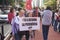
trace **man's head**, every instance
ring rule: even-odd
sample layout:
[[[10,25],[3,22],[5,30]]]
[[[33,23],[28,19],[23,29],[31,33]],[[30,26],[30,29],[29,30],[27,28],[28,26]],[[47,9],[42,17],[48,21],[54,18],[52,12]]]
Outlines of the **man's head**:
[[[22,16],[24,15],[25,11],[21,8],[19,8],[18,11],[19,11],[19,15]]]
[[[55,12],[59,13],[58,12],[58,10],[57,8]]]
[[[51,10],[51,7],[49,6],[47,6],[46,10]]]

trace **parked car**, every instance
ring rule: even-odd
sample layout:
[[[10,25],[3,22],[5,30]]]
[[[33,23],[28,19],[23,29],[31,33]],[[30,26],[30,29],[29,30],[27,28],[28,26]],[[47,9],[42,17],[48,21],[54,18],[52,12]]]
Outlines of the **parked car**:
[[[8,14],[10,10],[4,10],[4,12],[1,12],[0,15],[0,22],[8,22]]]

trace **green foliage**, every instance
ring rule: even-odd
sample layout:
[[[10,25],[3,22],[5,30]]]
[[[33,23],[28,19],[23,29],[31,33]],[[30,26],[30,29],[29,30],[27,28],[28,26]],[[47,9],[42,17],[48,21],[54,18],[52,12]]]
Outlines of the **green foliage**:
[[[15,4],[14,5],[14,0],[9,0],[10,5],[14,6]]]
[[[0,4],[2,4],[2,2],[4,1],[0,0]]]
[[[23,7],[24,7],[24,3],[26,2],[21,1],[23,2],[19,2],[20,6]]]
[[[56,0],[47,0],[49,1],[45,0],[44,4],[47,6],[51,6],[53,10],[54,9],[56,8]]]

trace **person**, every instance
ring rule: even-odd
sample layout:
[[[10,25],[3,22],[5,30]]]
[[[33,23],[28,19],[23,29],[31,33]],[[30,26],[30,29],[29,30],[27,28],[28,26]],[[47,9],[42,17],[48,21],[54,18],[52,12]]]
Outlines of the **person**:
[[[56,11],[52,10],[53,14],[52,12],[52,26],[54,26],[54,18],[55,12]]]
[[[33,17],[41,17],[41,13],[38,11],[41,11],[37,8],[34,8],[33,11]]]
[[[51,24],[52,20],[52,14],[51,7],[47,6],[46,10],[43,11],[42,20],[42,26],[43,38],[45,40],[47,40],[48,36],[49,28]]]
[[[22,38],[22,37],[26,37],[26,40],[29,40],[29,31],[19,31],[19,18],[24,17],[24,15],[25,11],[21,8],[17,9],[19,10],[19,12],[18,16],[14,17],[14,18],[11,23],[12,25],[12,30],[13,40],[15,39],[16,40],[21,40]],[[26,36],[24,36],[24,35],[25,35]]]
[[[14,8],[11,8],[9,13],[8,14],[8,21],[11,25],[11,22],[15,15],[14,10]]]
[[[53,24],[54,28],[54,31],[57,31],[57,27],[58,21],[57,20],[58,12],[58,8],[55,12],[54,19],[54,26]]]
[[[30,40],[34,40],[35,36],[35,30],[29,30],[30,38]],[[33,17],[33,11],[29,11],[28,13],[28,17]]]
[[[57,15],[57,23],[58,21],[57,26],[57,31],[60,32],[60,8]]]

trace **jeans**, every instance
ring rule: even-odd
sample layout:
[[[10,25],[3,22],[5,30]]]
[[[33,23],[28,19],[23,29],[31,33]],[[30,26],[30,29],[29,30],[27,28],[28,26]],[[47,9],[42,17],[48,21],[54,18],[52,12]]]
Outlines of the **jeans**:
[[[20,40],[18,34],[16,32],[14,36],[15,38],[15,40]]]
[[[15,34],[15,40],[21,40],[21,39],[24,34],[26,36],[26,40],[29,40],[29,31],[20,31],[18,36],[18,33]]]
[[[52,19],[52,27],[54,25],[54,21],[56,20]]]
[[[54,22],[54,31],[57,31],[57,27],[58,21],[56,19]]]
[[[42,25],[43,37],[44,40],[47,40],[48,37],[49,25]]]
[[[60,31],[60,23],[59,25],[59,33]]]
[[[60,33],[60,23],[59,21],[57,26],[59,31]]]

